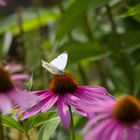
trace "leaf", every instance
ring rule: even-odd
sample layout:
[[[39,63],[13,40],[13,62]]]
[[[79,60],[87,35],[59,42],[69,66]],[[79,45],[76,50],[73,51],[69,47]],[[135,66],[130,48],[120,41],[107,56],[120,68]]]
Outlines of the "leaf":
[[[30,8],[31,9],[27,9],[23,11],[22,12],[21,14],[23,22],[22,25],[23,31],[26,32],[30,31],[45,25],[48,23],[49,23],[53,22],[59,18],[60,14],[59,12],[55,10],[56,11],[51,11],[42,9],[42,8],[38,10],[39,12],[39,17],[37,17],[37,15],[34,10]],[[18,34],[20,30],[21,29],[17,26],[18,24],[17,17],[14,13],[14,15],[12,15],[5,19],[4,21],[0,23],[0,34],[7,31],[8,30],[12,30],[14,34]]]
[[[140,14],[140,4],[137,4],[136,6],[128,8],[128,11],[124,14],[120,16],[122,18],[130,16],[134,16],[135,15]]]
[[[14,119],[10,117],[6,116],[2,115],[4,116],[1,116],[2,121],[2,125],[6,126],[7,127],[14,128],[20,131],[21,132],[25,132],[25,131],[21,124],[19,123],[21,122],[19,122]]]
[[[80,18],[79,17],[83,15],[83,14],[87,9],[90,6],[92,6],[92,8],[96,8],[97,6],[102,5],[110,1],[111,0],[82,0],[78,1],[80,0],[75,0],[66,11],[65,11],[63,16],[57,29],[56,39],[59,40],[61,40],[70,30],[75,24],[78,20],[76,20]]]
[[[29,91],[31,91],[33,83],[33,74],[28,81],[27,83],[27,87]]]
[[[140,4],[137,4],[136,6],[128,8],[128,11],[122,15],[121,15],[117,18],[125,18],[131,16],[137,21],[140,22]]]
[[[48,111],[47,113],[41,113],[30,118],[26,120],[25,121],[25,127],[27,131],[29,131],[36,127],[40,126],[40,125],[54,117],[58,117],[57,116],[56,110],[52,111]]]
[[[49,140],[53,135],[56,129],[60,122],[60,118],[59,117],[55,117],[57,118],[54,118],[50,120],[46,121],[46,122],[42,128],[40,129],[39,133],[38,140]]]
[[[83,43],[79,42],[68,42],[59,48],[58,47],[59,51],[61,51],[62,52],[66,50],[67,52],[68,50],[69,58],[69,63],[75,63],[81,60],[89,58],[95,61],[95,60],[99,60],[109,55],[110,55],[111,52],[106,48],[104,48],[100,46],[95,41],[93,42],[87,42]]]

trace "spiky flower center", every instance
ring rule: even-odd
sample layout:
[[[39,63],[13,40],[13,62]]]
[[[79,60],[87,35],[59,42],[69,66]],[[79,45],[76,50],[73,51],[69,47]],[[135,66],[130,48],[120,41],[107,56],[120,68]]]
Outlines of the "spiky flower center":
[[[140,102],[134,97],[130,96],[126,96],[124,97],[119,101],[118,102],[115,106],[113,110],[113,114],[115,117],[117,119],[123,122],[128,123],[133,123],[139,120],[140,120]]]
[[[2,66],[0,66],[0,93],[3,92],[4,92],[12,88],[13,86],[13,84],[10,77],[10,73],[5,70],[4,70]]]
[[[76,90],[78,83],[74,77],[70,74],[64,74],[60,75],[55,75],[53,79],[52,79],[50,84],[50,88],[54,93],[58,93],[63,95],[65,93],[70,92],[74,92]]]

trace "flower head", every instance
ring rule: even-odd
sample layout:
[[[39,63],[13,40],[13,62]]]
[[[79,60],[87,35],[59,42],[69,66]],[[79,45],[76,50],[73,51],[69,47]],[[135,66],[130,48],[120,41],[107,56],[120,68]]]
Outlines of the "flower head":
[[[23,80],[27,78],[27,75],[19,74],[12,74],[12,72],[16,72],[14,71],[12,71],[13,69],[11,66],[11,73],[10,71],[8,67],[3,67],[5,66],[0,65],[0,113],[2,113],[6,114],[11,112],[13,104],[16,104],[23,107],[23,108],[27,108],[31,105],[32,105],[38,101],[37,97],[35,95],[27,94],[23,91],[18,88],[15,83],[16,83]]]
[[[57,108],[64,128],[69,128],[70,122],[70,117],[69,106],[73,106],[78,112],[85,116],[87,116],[86,110],[79,104],[86,103],[91,103],[95,101],[106,100],[108,100],[113,97],[107,93],[107,92],[103,87],[97,86],[80,86],[75,78],[70,74],[66,74],[64,71],[65,65],[66,67],[67,57],[67,53],[63,53],[49,63],[44,61],[42,63],[43,67],[54,74],[55,74],[53,78],[50,83],[50,89],[49,89],[41,91],[32,92],[39,96],[41,101],[37,104],[32,107],[32,108],[23,114],[22,120],[27,118],[39,112],[44,112],[48,110],[57,102]],[[20,113],[22,112],[21,110]]]
[[[92,111],[97,113],[97,116],[96,116],[92,119],[89,121],[84,130],[86,134],[85,136],[85,140],[103,140],[101,139],[108,140],[136,140],[140,139],[139,135],[140,127],[140,102],[134,97],[130,96],[126,96],[117,101],[113,100],[111,101],[102,103],[94,104],[95,105],[98,107],[92,110]]]

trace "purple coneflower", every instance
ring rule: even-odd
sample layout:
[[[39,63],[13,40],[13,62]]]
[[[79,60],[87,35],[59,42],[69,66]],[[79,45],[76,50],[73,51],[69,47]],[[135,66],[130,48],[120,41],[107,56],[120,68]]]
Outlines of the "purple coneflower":
[[[21,81],[27,78],[27,75],[21,74],[12,74],[13,72],[18,71],[20,67],[17,64],[17,68],[15,65],[15,68],[11,67],[11,70],[9,66],[5,66],[0,65],[0,114],[6,114],[10,113],[14,104],[16,104],[26,109],[29,108],[30,105],[32,105],[38,101],[38,100],[37,96],[30,94],[26,94],[25,91],[20,90],[16,85]]]
[[[41,91],[32,92],[39,96],[41,101],[26,112],[24,114],[22,118],[22,120],[34,115],[39,112],[45,112],[48,110],[57,102],[57,109],[63,125],[65,129],[69,128],[71,119],[70,117],[69,106],[73,106],[77,111],[86,116],[87,114],[85,109],[78,104],[82,103],[81,104],[86,102],[91,103],[95,101],[105,100],[109,100],[112,96],[108,94],[106,90],[102,87],[98,86],[80,86],[75,78],[70,74],[68,74],[64,73],[64,69],[66,65],[67,59],[67,55],[66,53],[63,53],[49,63],[43,61],[42,66],[55,75],[51,81],[50,84],[50,89],[49,89]],[[20,114],[23,111],[21,110]]]
[[[125,96],[118,101],[113,100],[108,102],[106,102],[92,104],[96,106],[96,108],[91,108],[85,107],[91,111],[96,112],[97,114],[94,118],[89,121],[84,130],[85,134],[85,140],[139,140],[140,138],[139,131],[140,133],[140,103],[135,97],[129,96]]]

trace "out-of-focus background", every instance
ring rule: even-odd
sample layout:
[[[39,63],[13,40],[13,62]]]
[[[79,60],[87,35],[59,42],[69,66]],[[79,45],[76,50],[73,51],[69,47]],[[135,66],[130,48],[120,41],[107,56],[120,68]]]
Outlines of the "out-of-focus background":
[[[47,89],[49,86],[49,82],[52,76],[53,75],[42,68],[41,63],[42,59],[49,62],[59,54],[67,50],[69,57],[66,72],[73,74],[81,85],[102,85],[113,95],[118,98],[128,93],[134,95],[138,98],[140,98],[140,25],[140,0],[0,0],[0,63],[3,64],[15,63],[23,65],[25,68],[25,72],[33,75],[27,83],[33,82],[31,90]],[[31,130],[30,135],[32,140],[48,140],[48,135],[50,134],[51,140],[56,140],[60,139],[63,140],[70,139],[66,132],[61,125],[52,128],[52,130],[48,127],[49,122],[45,122],[53,116],[57,116],[52,110],[51,114],[38,114],[41,115],[27,120],[26,130]],[[25,135],[20,130],[17,121],[12,118],[5,118],[5,130],[5,140],[26,140]],[[77,135],[77,140],[82,140],[81,131],[86,121],[86,118],[81,118],[76,112],[75,115],[74,122]],[[53,134],[49,132],[55,130]],[[53,126],[55,124],[49,124]]]

